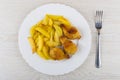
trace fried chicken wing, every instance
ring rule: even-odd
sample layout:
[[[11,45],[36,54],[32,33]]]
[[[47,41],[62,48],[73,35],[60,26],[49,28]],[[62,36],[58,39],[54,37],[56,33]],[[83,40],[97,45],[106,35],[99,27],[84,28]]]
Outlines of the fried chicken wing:
[[[71,41],[66,38],[67,37],[62,36],[61,38],[60,36],[60,40],[66,53],[70,54],[74,54],[77,50],[77,46]]]
[[[62,49],[58,48],[52,48],[50,51],[50,55],[53,59],[58,60],[64,59],[69,57],[68,56],[68,55],[65,54]]]
[[[62,28],[65,36],[70,39],[80,39],[81,37],[80,33],[78,31],[75,27],[70,26],[70,27],[62,25],[61,26]]]

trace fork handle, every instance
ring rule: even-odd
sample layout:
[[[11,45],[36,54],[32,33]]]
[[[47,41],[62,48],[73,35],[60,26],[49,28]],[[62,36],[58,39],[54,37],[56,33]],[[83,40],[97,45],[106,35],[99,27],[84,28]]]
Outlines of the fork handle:
[[[96,63],[96,68],[100,68],[101,66],[101,57],[100,44],[100,32],[98,31],[97,41],[97,45],[96,56],[95,65]]]

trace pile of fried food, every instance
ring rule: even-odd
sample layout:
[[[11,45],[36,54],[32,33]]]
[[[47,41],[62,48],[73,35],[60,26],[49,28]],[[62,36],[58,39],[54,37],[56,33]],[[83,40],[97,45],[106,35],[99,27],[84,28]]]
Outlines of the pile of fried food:
[[[32,26],[32,28],[30,30],[30,37],[28,37],[28,40],[30,44],[32,49],[32,53],[36,53],[42,58],[46,60],[58,60],[67,59],[71,57],[77,50],[77,45],[70,40],[80,39],[81,37],[81,36],[77,29],[71,25],[69,21],[67,19],[60,15],[56,15],[46,14],[46,15],[43,20],[42,20],[36,24]]]

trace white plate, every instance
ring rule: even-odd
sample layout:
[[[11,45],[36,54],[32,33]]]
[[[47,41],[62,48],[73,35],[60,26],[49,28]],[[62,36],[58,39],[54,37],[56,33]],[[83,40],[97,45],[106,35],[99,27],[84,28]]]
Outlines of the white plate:
[[[47,4],[42,6],[41,6],[34,10],[29,14],[28,15],[24,20],[20,28],[19,33],[19,47],[22,55],[25,60],[31,67],[40,72],[45,74],[54,75],[62,75],[66,73],[68,73],[74,70],[80,66],[86,59],[90,51],[91,43],[91,32],[87,22],[86,21],[82,15],[77,11],[73,8],[72,7],[61,4]],[[36,24],[39,21],[44,18],[43,17],[47,14],[53,14],[62,15],[69,20],[70,20],[71,23],[78,28],[82,35],[82,37],[79,41],[79,49],[76,53],[76,54],[71,57],[70,59],[61,61],[47,61],[42,59],[36,54],[33,55],[31,51],[31,48],[28,42],[27,38],[29,35],[29,31],[32,25]]]

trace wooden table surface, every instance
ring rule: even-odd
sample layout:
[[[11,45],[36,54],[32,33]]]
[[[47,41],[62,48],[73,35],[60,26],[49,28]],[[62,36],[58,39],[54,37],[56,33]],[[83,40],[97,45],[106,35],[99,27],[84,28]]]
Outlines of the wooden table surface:
[[[120,0],[0,0],[0,80],[120,80]],[[54,3],[52,2],[63,3],[77,9],[81,14],[85,17],[89,24],[92,32],[92,44],[91,51],[87,59],[82,66],[77,69],[74,71],[68,74],[60,76],[51,76],[43,74],[40,73],[28,66],[29,65],[25,62],[20,53],[18,45],[18,32],[21,24],[23,20],[30,11],[40,6],[41,5],[48,3]],[[102,54],[102,66],[100,69],[96,69],[94,65],[95,54],[96,42],[96,30],[94,27],[94,18],[95,10],[99,10],[98,9],[104,10],[104,17],[103,28],[101,32]]]

